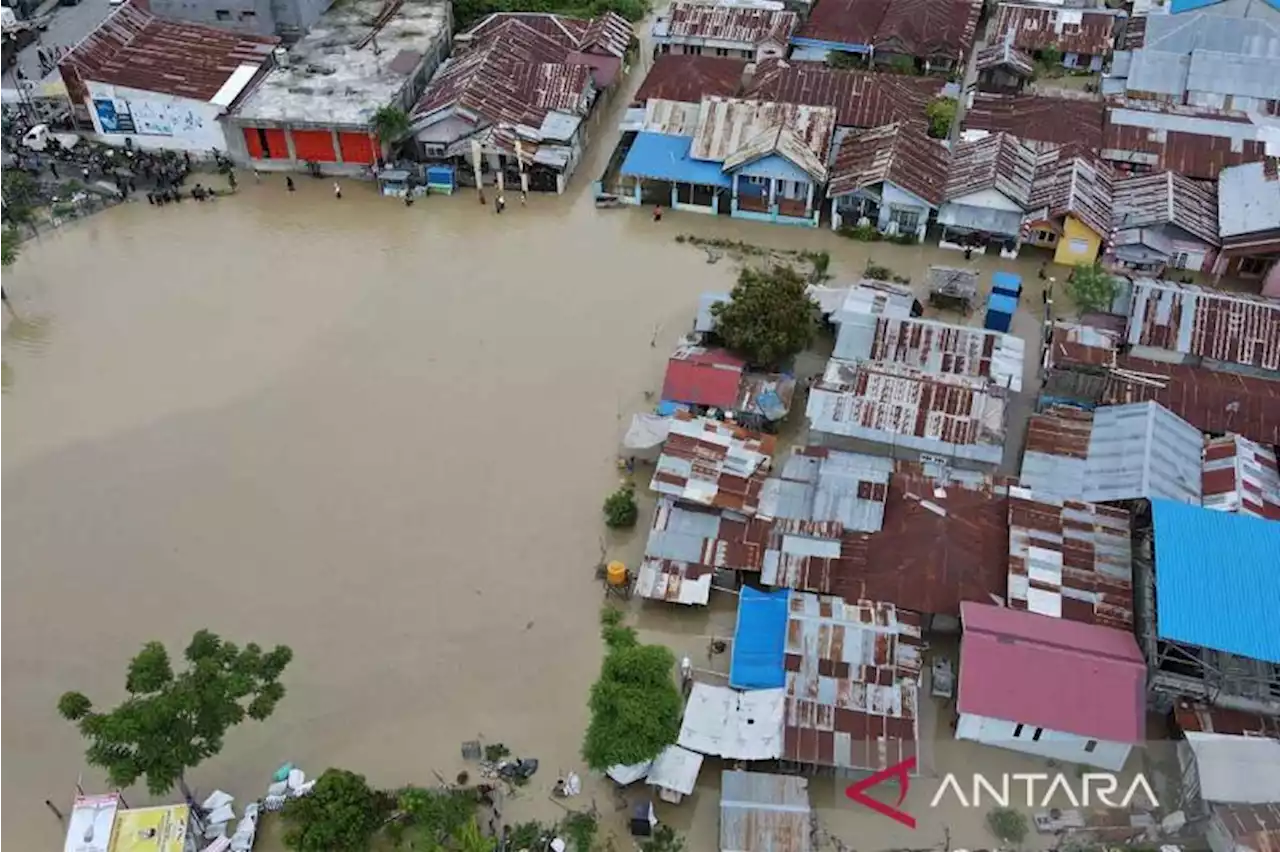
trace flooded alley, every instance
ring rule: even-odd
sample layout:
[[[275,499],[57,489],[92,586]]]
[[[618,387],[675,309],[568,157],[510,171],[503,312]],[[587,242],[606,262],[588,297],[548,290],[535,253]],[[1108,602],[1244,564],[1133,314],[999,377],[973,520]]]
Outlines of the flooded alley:
[[[854,280],[870,257],[919,283],[929,263],[964,264],[955,251],[853,242],[831,233],[672,213],[656,224],[643,211],[595,210],[585,173],[563,198],[537,196],[497,217],[470,192],[406,207],[354,182],[336,202],[327,182],[301,178],[294,194],[277,178],[245,182],[234,198],[164,209],[131,203],[28,244],[5,280],[14,305],[4,337],[4,780],[6,845],[46,848],[63,833],[41,801],[66,799],[82,771],[88,788],[101,782],[83,766],[81,737],[54,710],[58,694],[73,688],[112,702],[122,694],[124,664],[143,642],[156,638],[175,648],[206,625],[231,640],[292,645],[287,697],[271,720],[235,730],[220,756],[193,772],[193,785],[256,794],[271,771],[286,758],[312,770],[347,766],[386,786],[456,773],[460,742],[480,734],[542,761],[543,768],[517,811],[555,813],[544,794],[560,772],[579,771],[587,692],[598,671],[600,501],[615,482],[618,440],[631,413],[651,406],[669,352],[691,323],[699,292],[731,287],[736,264],[674,240],[679,233],[830,253],[835,282]],[[679,613],[654,605],[636,608],[644,636],[705,657],[706,636],[732,630],[731,607]],[[831,781],[817,781],[813,801],[847,843],[869,848],[884,819],[852,812]],[[717,797],[703,792],[661,816],[693,831],[690,849],[711,849]],[[1032,286],[1023,303],[1039,309],[1035,256],[1015,262],[985,259],[982,270],[1017,269]],[[611,556],[636,562],[644,525],[629,538],[606,542]],[[980,811],[954,827],[952,844],[982,842]],[[924,839],[875,837],[875,845],[930,846],[943,838]],[[613,813],[605,786],[590,782],[602,811]],[[1035,335],[1035,318],[1020,315],[1018,332]]]

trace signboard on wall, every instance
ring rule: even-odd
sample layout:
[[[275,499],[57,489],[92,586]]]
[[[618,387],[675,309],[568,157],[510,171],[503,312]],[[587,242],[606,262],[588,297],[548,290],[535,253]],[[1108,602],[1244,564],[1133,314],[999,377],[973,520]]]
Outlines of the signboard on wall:
[[[110,99],[95,99],[93,102],[103,134],[127,134],[136,132],[135,125],[127,102]]]

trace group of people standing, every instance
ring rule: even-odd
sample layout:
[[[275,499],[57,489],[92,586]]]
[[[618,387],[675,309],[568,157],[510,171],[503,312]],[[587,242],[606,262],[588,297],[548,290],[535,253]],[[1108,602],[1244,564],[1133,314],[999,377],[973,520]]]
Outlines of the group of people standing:
[[[37,48],[37,54],[42,76],[46,75],[56,68],[60,60],[67,52],[66,46],[56,45],[54,46]]]

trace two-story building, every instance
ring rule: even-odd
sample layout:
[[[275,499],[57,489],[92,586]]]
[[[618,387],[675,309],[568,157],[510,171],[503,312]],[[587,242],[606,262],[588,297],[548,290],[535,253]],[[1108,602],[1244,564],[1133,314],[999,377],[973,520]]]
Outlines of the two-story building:
[[[650,30],[655,56],[669,54],[686,54],[724,57],[752,61],[785,56],[790,38],[799,23],[799,17],[794,12],[737,5],[724,5],[681,1],[673,3],[657,17]]]

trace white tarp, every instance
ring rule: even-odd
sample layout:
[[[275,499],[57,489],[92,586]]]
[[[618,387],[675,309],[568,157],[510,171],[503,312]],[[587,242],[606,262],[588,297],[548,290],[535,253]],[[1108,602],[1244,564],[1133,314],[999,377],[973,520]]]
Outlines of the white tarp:
[[[1215,733],[1187,732],[1186,739],[1194,755],[1200,782],[1201,797],[1207,802],[1239,804],[1263,804],[1280,802],[1280,741],[1259,737],[1248,737]]]
[[[666,747],[653,762],[647,780],[650,785],[688,795],[692,794],[704,759],[701,755],[676,745]]]
[[[651,413],[634,414],[631,423],[623,439],[623,446],[626,455],[635,455],[652,461],[658,457],[671,428],[672,418],[659,416]]]
[[[629,765],[618,764],[608,767],[605,774],[613,781],[623,787],[627,786],[646,777],[654,761],[646,761],[641,763]]]
[[[785,688],[745,691],[695,682],[688,700],[678,742],[680,746],[702,754],[740,760],[767,760],[781,758],[783,746],[783,725],[785,705]]]

